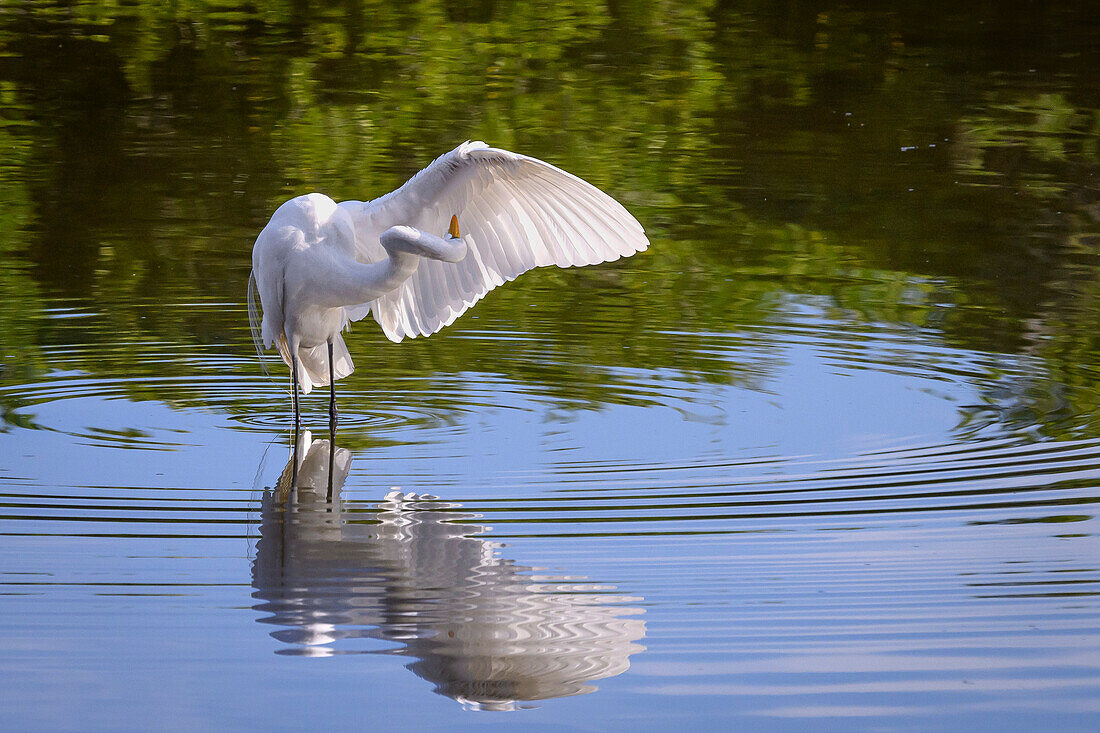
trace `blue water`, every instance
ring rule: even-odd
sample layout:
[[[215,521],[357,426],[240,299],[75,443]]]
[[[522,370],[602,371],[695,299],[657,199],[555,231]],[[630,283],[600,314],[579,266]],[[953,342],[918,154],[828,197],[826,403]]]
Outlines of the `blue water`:
[[[218,410],[111,397],[109,381],[71,370],[54,372],[21,392],[32,397],[35,429],[5,434],[3,559],[5,718],[15,729],[352,726],[439,727],[516,723],[489,710],[513,710],[526,725],[563,723],[604,728],[749,725],[781,728],[814,725],[954,728],[961,722],[1082,727],[1097,711],[1096,521],[1089,512],[1100,444],[1093,440],[1034,442],[988,426],[968,435],[958,424],[957,406],[980,399],[965,374],[995,356],[946,347],[927,334],[869,330],[855,340],[808,308],[788,325],[752,333],[670,335],[726,358],[779,363],[756,387],[694,383],[670,370],[616,370],[609,383],[647,403],[565,411],[532,389],[476,371],[452,375],[405,394],[347,393],[345,420],[381,428],[344,428],[387,438],[381,447],[336,450],[333,497],[328,499],[325,395],[308,398],[306,423],[320,429],[302,438],[297,491],[288,484],[289,434],[254,425],[287,419],[285,389],[264,379],[225,377],[224,362],[174,350],[171,358],[201,367],[178,391],[254,392],[259,406],[247,424]],[[407,426],[384,416],[445,399],[450,407]],[[896,368],[868,372],[867,364],[897,352],[911,355]],[[492,338],[471,328],[461,338]]]
[[[0,676],[2,730],[444,729],[719,730],[1096,730],[1100,719],[1100,339],[1100,196],[1098,190],[1100,30],[1085,4],[814,3],[401,5],[66,3],[0,4]],[[244,301],[253,241],[277,205],[311,189],[339,199],[376,197],[464,139],[480,139],[564,166],[615,196],[645,225],[649,251],[599,268],[535,270],[496,290],[440,334],[393,345],[367,320],[346,336],[358,369],[339,383],[340,431],[331,443],[324,390],[303,399],[305,434],[291,435],[289,376],[277,358],[266,374],[252,347]]]

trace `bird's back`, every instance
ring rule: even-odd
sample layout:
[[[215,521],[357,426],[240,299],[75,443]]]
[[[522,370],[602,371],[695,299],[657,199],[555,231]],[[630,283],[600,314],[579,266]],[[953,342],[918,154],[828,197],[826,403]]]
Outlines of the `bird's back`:
[[[337,209],[335,202],[323,194],[312,193],[288,200],[278,208],[257,238],[253,250],[252,263],[263,312],[261,327],[261,337],[265,348],[270,348],[283,333],[287,312],[288,282],[301,274],[295,272],[294,261],[307,256],[312,245],[329,239],[326,235]]]
[[[253,338],[265,348],[277,346],[283,361],[293,369],[295,360],[299,368],[298,383],[304,393],[310,392],[313,386],[328,385],[330,372],[338,379],[351,373],[355,368],[340,334],[348,319],[344,309],[325,304],[325,289],[341,272],[341,262],[354,261],[355,235],[347,215],[326,195],[314,193],[291,199],[278,208],[258,237],[253,249],[253,276],[262,306],[262,319],[257,330],[255,309],[250,305]],[[329,343],[334,350],[330,366],[327,349]]]

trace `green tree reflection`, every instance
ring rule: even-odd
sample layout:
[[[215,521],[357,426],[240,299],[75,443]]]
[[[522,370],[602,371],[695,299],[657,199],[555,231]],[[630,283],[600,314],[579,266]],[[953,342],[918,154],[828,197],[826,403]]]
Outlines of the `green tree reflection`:
[[[1058,433],[1068,424],[1098,435],[1090,416],[1097,401],[1097,243],[1100,202],[1095,183],[1100,143],[1096,33],[1075,7],[960,7],[947,2],[878,4],[827,2],[415,2],[224,1],[171,3],[51,2],[0,4],[0,141],[11,153],[1,165],[0,335],[4,337],[4,384],[27,381],[46,367],[40,350],[74,339],[73,327],[41,316],[49,301],[84,306],[98,315],[81,323],[79,338],[113,347],[51,355],[51,365],[112,374],[187,372],[188,364],[141,359],[150,340],[249,353],[241,308],[151,308],[165,303],[241,303],[254,235],[279,201],[309,189],[339,198],[366,198],[388,190],[461,139],[480,138],[554,161],[614,194],[643,220],[656,246],[635,261],[590,272],[539,272],[491,296],[474,311],[482,319],[541,334],[540,353],[494,362],[493,346],[477,339],[436,339],[389,350],[376,378],[383,386],[420,371],[455,373],[480,363],[546,386],[566,407],[635,398],[608,387],[608,368],[669,368],[696,380],[757,384],[769,365],[740,364],[684,345],[669,334],[748,330],[777,317],[785,295],[811,296],[863,321],[927,328],[950,344],[1036,360],[1035,378],[989,397],[990,405],[1019,404],[1020,421]],[[361,349],[383,348],[378,334],[358,329]],[[137,379],[134,395],[173,399]],[[992,408],[987,405],[964,418],[977,425]],[[563,364],[592,365],[581,375]]]

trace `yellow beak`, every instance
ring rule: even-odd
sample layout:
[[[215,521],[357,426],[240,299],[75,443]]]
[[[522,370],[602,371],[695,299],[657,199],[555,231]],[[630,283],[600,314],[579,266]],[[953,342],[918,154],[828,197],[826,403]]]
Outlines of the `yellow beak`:
[[[452,215],[448,232],[449,235],[454,238],[461,238],[458,222],[457,216]]]

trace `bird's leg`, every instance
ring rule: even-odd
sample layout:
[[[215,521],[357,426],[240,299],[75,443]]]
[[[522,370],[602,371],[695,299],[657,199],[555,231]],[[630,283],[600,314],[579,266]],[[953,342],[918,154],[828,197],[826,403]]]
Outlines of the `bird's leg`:
[[[287,504],[284,504],[284,512],[289,503],[290,499],[296,493],[298,482],[298,470],[300,461],[299,454],[299,427],[296,423],[292,438],[293,442],[292,461],[292,474],[290,490],[287,495]]]
[[[335,439],[335,433],[333,430],[331,437],[329,448],[328,463],[327,501],[327,512],[333,512],[332,504],[333,500],[333,485],[334,457],[336,448]]]
[[[329,340],[328,346],[330,389],[330,443],[329,447],[327,499],[328,503],[328,511],[332,511],[334,458],[336,446],[337,411],[335,399],[335,382],[333,356],[333,342]]]
[[[335,447],[335,439],[337,424],[337,413],[335,393],[335,382],[333,356],[333,342],[329,340],[328,347],[330,389],[329,420],[330,434],[333,450]]]
[[[291,520],[290,513],[297,502],[298,476],[300,461],[300,452],[299,429],[296,423],[292,438],[293,442],[291,483],[283,507],[283,513],[280,525],[281,540],[280,545],[280,570],[284,571],[286,566],[287,536],[288,526]]]
[[[300,427],[300,414],[298,388],[298,366],[296,352],[292,350],[291,354],[292,368],[292,400],[294,416],[294,432],[296,437]]]

